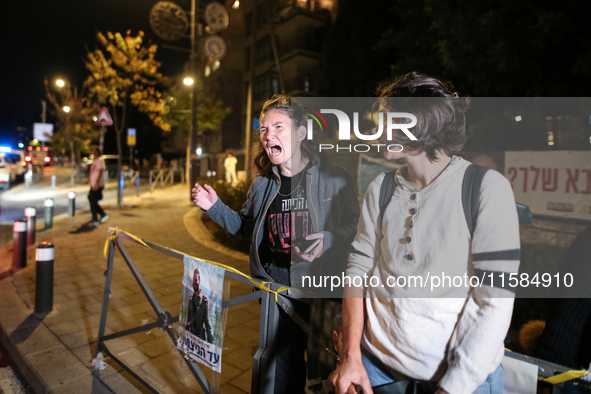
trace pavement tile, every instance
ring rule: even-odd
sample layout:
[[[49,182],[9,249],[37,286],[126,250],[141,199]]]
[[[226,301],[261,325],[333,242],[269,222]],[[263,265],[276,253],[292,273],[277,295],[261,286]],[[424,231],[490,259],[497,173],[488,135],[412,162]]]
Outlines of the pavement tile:
[[[113,356],[119,360],[126,365],[130,366],[135,366],[150,360],[149,356],[148,356],[135,347],[128,347],[128,348],[115,352],[112,351]],[[108,346],[109,350],[111,350],[111,346]]]
[[[22,355],[31,355],[37,353],[56,347],[55,335],[47,328],[42,323],[37,326],[33,326],[21,327],[15,330],[10,333],[10,338],[13,343],[16,344],[17,348]]]
[[[70,349],[76,348],[85,344],[93,343],[97,341],[97,336],[98,332],[87,332],[79,330],[75,332],[59,336],[60,340]]]
[[[66,322],[64,323],[59,324],[51,326],[50,325],[50,329],[55,335],[60,336],[72,333],[81,330],[81,327],[75,322]]]
[[[233,351],[229,352],[224,352],[222,356],[222,360],[229,363],[236,368],[244,370],[248,368],[252,368],[252,359],[256,352],[258,348],[257,344],[252,344],[249,346],[243,346]]]
[[[38,325],[41,318],[34,314],[33,315],[33,310],[28,309],[21,306],[9,309],[0,310],[0,324],[4,332],[9,334],[19,327],[36,326]]]
[[[225,337],[229,337],[245,345],[253,343],[257,343],[259,336],[258,330],[254,330],[244,326],[243,326],[238,330],[226,332]]]
[[[245,392],[250,393],[251,389],[252,376],[252,372],[251,370],[247,370],[233,379],[231,380],[231,384],[236,387]]]
[[[52,393],[57,394],[78,394],[82,393],[103,394],[111,394],[112,392],[101,380],[93,375],[87,375],[77,379],[53,386],[51,389]]]
[[[49,387],[60,385],[83,376],[90,374],[90,370],[83,365],[71,352],[64,347],[55,347],[42,352],[36,353],[34,357],[27,358],[36,372],[37,372]]]
[[[199,383],[194,379],[188,381],[193,383],[190,388],[184,384],[180,383],[186,375],[193,377],[189,368],[182,357],[177,353],[166,353],[162,355],[144,362],[139,366],[142,372],[151,378],[156,380],[165,384],[166,388],[164,392],[169,392],[173,393],[180,392],[196,392]],[[174,391],[176,387],[180,391]],[[188,389],[190,391],[184,391]]]
[[[147,355],[152,358],[156,357],[168,352],[172,349],[176,349],[176,346],[171,339],[168,334],[165,334],[150,341],[145,342],[137,346],[137,348]]]
[[[222,366],[221,379],[222,384],[226,383],[230,381],[241,374],[245,370],[237,368],[228,363],[226,363],[222,362]]]
[[[250,390],[247,392],[240,389],[234,386],[230,383],[222,385],[220,394],[246,394],[250,392]]]
[[[244,324],[251,321],[256,321],[258,326],[260,318],[260,314],[255,314],[247,310],[239,310],[233,311],[233,310],[228,313],[227,327],[233,327]]]
[[[101,371],[101,379],[104,384],[114,393],[134,394],[152,394],[149,390],[143,386],[133,377],[126,371],[122,371],[121,373],[103,376]]]

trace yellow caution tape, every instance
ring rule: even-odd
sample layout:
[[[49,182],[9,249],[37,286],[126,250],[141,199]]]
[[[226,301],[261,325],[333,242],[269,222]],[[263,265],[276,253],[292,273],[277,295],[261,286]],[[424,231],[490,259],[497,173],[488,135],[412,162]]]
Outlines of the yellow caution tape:
[[[588,371],[584,370],[572,370],[547,378],[543,379],[544,382],[547,382],[553,384],[557,384],[574,379],[579,378],[588,374]]]
[[[579,378],[588,374],[589,371],[585,370],[573,370],[565,372],[540,380],[552,384],[557,384],[565,382],[571,380]],[[509,349],[505,348],[506,351],[512,351]]]
[[[235,273],[241,276],[250,281],[254,285],[260,289],[274,294],[275,302],[278,302],[277,296],[281,293],[288,290],[293,289],[290,287],[281,287],[276,290],[272,290],[265,285],[273,282],[260,282],[255,280],[251,277],[238,270],[233,267],[220,263],[208,260],[198,259],[202,261]],[[107,238],[104,249],[104,255],[106,259],[110,244],[110,241],[117,239],[119,233],[123,233],[138,243],[146,247],[151,248],[143,240],[138,237],[117,228],[110,228],[111,235]]]
[[[146,247],[150,248],[145,242],[138,237],[135,236],[125,231],[121,230],[117,228],[108,228],[111,233],[111,234],[107,239],[105,243],[104,250],[104,256],[106,259],[109,248],[110,242],[110,241],[114,240],[119,237],[118,236],[119,233],[122,233],[128,236],[137,242]]]

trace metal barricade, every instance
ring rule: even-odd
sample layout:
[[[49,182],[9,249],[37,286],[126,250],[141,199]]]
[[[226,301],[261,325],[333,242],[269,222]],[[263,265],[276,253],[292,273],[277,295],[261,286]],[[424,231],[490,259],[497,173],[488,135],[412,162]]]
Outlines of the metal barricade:
[[[176,347],[178,335],[172,324],[179,322],[179,316],[173,316],[162,308],[119,238],[124,238],[135,243],[145,246],[179,260],[182,262],[186,254],[143,240],[135,239],[120,231],[117,236],[111,236],[109,240],[108,259],[100,322],[98,334],[96,354],[97,359],[102,359],[102,353],[108,356],[150,391],[154,393],[159,392],[129,366],[115,356],[109,349],[106,343],[111,340],[155,328],[166,331]],[[226,270],[225,277],[251,285],[258,283],[267,290],[260,289],[222,302],[222,309],[261,299],[261,313],[259,343],[259,347],[253,358],[252,377],[252,393],[273,393],[274,389],[275,367],[275,360],[273,356],[273,351],[279,318],[279,307],[290,309],[291,303],[286,297],[276,293],[281,285],[267,283],[251,278],[246,278],[234,272]],[[109,302],[113,277],[113,269],[116,249],[118,250],[158,317],[156,321],[112,334],[105,335]],[[212,387],[196,363],[183,357],[185,362],[205,393],[214,393]]]

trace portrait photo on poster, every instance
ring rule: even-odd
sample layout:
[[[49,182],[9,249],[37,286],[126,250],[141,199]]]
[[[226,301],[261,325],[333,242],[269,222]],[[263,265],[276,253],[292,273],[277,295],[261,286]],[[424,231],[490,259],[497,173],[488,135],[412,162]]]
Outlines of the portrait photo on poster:
[[[222,302],[224,279],[224,270],[201,260],[185,256],[184,261],[185,267],[182,281],[183,285],[182,296],[179,318],[179,339],[177,345],[178,349],[193,360],[207,366],[216,372],[221,372],[221,354],[223,342]]]

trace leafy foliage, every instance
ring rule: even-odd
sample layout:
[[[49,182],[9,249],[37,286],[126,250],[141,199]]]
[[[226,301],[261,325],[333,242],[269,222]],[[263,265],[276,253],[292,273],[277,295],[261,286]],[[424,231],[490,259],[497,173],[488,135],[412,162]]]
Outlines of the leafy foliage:
[[[91,141],[97,138],[99,133],[98,128],[94,125],[93,118],[98,111],[98,105],[90,100],[82,94],[78,95],[76,87],[73,92],[71,86],[68,84],[56,91],[52,91],[49,87],[49,82],[45,80],[46,93],[50,104],[54,107],[57,120],[56,127],[52,139],[53,149],[70,151],[72,163],[76,162],[79,163],[82,152],[88,152]],[[69,112],[64,111],[65,106],[69,107]]]
[[[165,100],[168,103],[170,110],[167,114],[163,116],[164,121],[170,125],[173,130],[178,130],[182,132],[184,136],[188,137],[191,129],[191,92],[187,89],[179,88],[175,86],[167,94]],[[229,107],[224,107],[222,101],[210,95],[205,94],[200,86],[198,97],[197,126],[200,131],[208,130],[211,131],[217,131],[221,130],[221,126],[224,119],[233,110]]]
[[[96,37],[104,50],[98,49],[87,53],[86,67],[91,74],[85,82],[90,97],[100,104],[107,104],[111,107],[114,126],[117,136],[118,157],[122,158],[121,134],[125,127],[127,105],[130,103],[149,116],[153,123],[164,131],[170,131],[170,125],[162,119],[169,109],[159,89],[164,81],[163,75],[158,71],[161,63],[155,60],[155,56],[157,49],[156,45],[143,46],[143,40],[144,34],[141,30],[135,38],[128,30],[125,35],[109,32],[105,35],[99,32]]]

